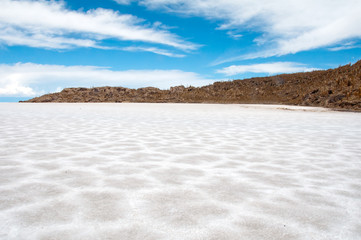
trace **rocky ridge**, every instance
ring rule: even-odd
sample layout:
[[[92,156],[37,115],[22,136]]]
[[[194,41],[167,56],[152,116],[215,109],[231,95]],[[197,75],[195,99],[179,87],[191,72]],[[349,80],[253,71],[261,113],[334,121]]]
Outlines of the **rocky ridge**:
[[[356,63],[347,65],[334,69],[302,73],[288,74],[273,76],[221,82],[216,82],[210,85],[201,87],[188,87],[180,86],[172,87],[168,90],[163,90],[152,87],[133,89],[118,87],[73,88],[66,88],[60,92],[45,95],[31,99],[25,102],[143,102],[166,103],[224,103],[281,104],[324,107],[342,110],[350,110],[361,111],[361,60]]]

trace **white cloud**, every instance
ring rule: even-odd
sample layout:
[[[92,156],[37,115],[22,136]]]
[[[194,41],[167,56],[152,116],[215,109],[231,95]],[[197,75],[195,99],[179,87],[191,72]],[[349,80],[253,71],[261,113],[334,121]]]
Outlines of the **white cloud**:
[[[184,57],[186,56],[183,54],[177,54],[170,52],[166,50],[153,47],[137,47],[129,46],[131,47],[126,47],[121,49],[125,51],[137,52],[141,51],[146,52],[151,52],[157,54],[166,56],[171,57],[175,57],[179,58]]]
[[[66,87],[87,87],[110,86],[119,86],[133,88],[146,87],[151,86],[165,89],[173,86],[184,85],[200,86],[210,84],[216,80],[206,79],[196,73],[177,70],[138,70],[116,71],[106,68],[91,66],[74,66],[52,65],[46,65],[30,63],[18,63],[13,65],[4,64],[0,65],[0,96],[31,96],[40,95],[49,92],[54,92]]]
[[[0,27],[0,43],[3,42],[10,46],[17,45],[22,45],[39,48],[54,49],[67,49],[75,47],[86,47],[101,48],[105,48],[98,45],[97,41],[89,39],[76,39],[68,37],[56,36],[50,34],[42,33],[38,33],[30,35],[24,31],[12,28],[5,29]]]
[[[329,48],[328,49],[328,50],[333,51],[338,51],[352,49],[356,48],[360,48],[361,46],[356,44],[353,42],[350,42],[346,43],[342,45]]]
[[[101,45],[101,41],[105,39],[114,38],[123,41],[137,41],[164,45],[187,51],[196,49],[198,45],[182,40],[176,35],[164,29],[157,28],[157,24],[153,26],[134,16],[100,8],[87,11],[87,12],[68,10],[63,2],[49,1],[39,0],[41,1],[22,0],[18,1],[12,0],[0,0],[0,44],[11,45],[22,45],[34,47],[46,48],[63,49],[75,47],[90,47],[105,48]]]
[[[20,85],[20,84],[18,81],[14,80],[9,83],[5,84],[4,86],[0,86],[0,96],[33,96],[36,94],[32,88]]]
[[[168,12],[199,16],[212,20],[222,21],[218,29],[228,30],[244,30],[258,32],[261,36],[254,41],[259,47],[257,51],[253,53],[230,59],[224,59],[222,62],[232,61],[238,59],[248,59],[262,57],[279,56],[319,48],[332,46],[353,39],[357,39],[361,38],[361,16],[360,12],[361,6],[361,1],[357,0],[329,1],[331,0],[268,0],[194,0],[139,0],[139,4],[144,5],[151,9],[162,9]]]
[[[125,5],[129,5],[133,0],[113,0],[119,4]]]
[[[249,73],[267,73],[273,75],[271,74],[283,73],[287,73],[304,72],[308,71],[317,70],[314,68],[310,68],[306,66],[303,64],[291,62],[274,62],[272,63],[267,63],[248,65],[234,65],[218,70],[217,73],[221,73],[226,75],[227,76],[233,76],[238,74]]]

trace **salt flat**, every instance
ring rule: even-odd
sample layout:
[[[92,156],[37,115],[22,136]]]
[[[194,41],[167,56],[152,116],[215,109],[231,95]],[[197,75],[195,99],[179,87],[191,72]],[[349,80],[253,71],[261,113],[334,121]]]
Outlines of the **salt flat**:
[[[182,104],[4,104],[0,105],[0,239],[138,239],[142,240],[175,239],[308,239],[361,239],[361,113],[333,112],[318,108],[303,108],[280,106]]]

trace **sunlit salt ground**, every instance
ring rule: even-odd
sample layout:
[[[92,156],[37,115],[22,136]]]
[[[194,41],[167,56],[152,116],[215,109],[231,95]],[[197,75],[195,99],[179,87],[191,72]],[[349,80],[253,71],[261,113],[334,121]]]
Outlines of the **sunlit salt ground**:
[[[181,104],[18,104],[0,104],[0,239],[60,239],[113,239],[117,240],[206,239],[222,240],[255,239],[361,239],[361,113],[331,112],[323,109],[276,106]]]

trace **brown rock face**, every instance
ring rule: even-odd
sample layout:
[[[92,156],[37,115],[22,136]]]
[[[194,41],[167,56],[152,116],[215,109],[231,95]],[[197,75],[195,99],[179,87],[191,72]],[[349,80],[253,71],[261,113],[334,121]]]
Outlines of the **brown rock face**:
[[[172,87],[168,90],[161,90],[157,88],[151,87],[135,89],[131,89],[120,87],[73,88],[67,88],[58,93],[48,94],[28,100],[27,102],[144,102],[205,103],[245,103],[268,104],[283,104],[326,107],[330,108],[361,111],[361,60],[353,65],[348,65],[333,69],[322,71],[316,71],[304,73],[289,74],[285,74],[269,77],[255,78],[222,82],[216,82],[210,85],[202,87],[188,87],[180,86]]]

